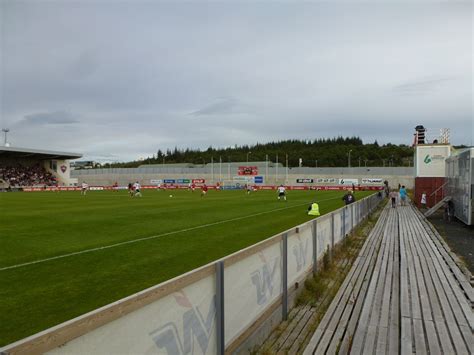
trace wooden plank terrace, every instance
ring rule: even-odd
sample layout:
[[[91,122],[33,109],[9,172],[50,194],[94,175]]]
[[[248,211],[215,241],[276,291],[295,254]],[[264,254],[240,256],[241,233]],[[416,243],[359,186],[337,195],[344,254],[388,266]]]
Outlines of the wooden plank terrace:
[[[474,315],[472,307],[473,291],[469,281],[456,265],[446,248],[421,214],[410,205],[393,208],[387,206],[381,215],[374,230],[367,239],[357,259],[305,349],[304,354],[348,354],[474,354]]]

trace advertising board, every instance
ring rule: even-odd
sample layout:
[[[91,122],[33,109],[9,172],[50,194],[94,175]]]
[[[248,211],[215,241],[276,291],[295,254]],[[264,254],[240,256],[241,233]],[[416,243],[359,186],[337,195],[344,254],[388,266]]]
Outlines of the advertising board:
[[[314,181],[314,179],[308,178],[300,178],[296,179],[296,182],[299,183],[313,183]]]
[[[258,167],[256,166],[239,166],[238,169],[238,175],[258,175]]]
[[[358,179],[346,179],[343,178],[339,179],[339,185],[343,185],[347,186],[356,185],[360,182],[359,181]]]
[[[104,190],[104,187],[102,186],[90,186],[89,189],[91,191],[100,191]]]
[[[337,182],[335,178],[317,178],[316,182],[319,183],[335,183]]]
[[[381,178],[364,178],[360,181],[362,181],[362,184],[383,184],[383,179]]]
[[[177,179],[177,183],[180,184],[188,184],[192,181],[189,179]]]
[[[445,177],[445,161],[451,154],[451,149],[449,145],[420,145],[416,147],[416,154],[415,161],[416,173],[416,177]]]
[[[234,176],[233,179],[233,181],[242,182],[244,183],[253,182],[254,180],[252,176]]]

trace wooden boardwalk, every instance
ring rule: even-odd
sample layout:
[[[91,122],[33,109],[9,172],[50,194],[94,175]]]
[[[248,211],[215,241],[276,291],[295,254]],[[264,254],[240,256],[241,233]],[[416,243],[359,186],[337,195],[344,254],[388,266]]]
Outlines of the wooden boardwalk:
[[[394,209],[387,206],[382,213],[375,227],[367,239],[356,261],[305,349],[304,354],[345,353],[364,354],[413,354],[474,354],[474,314],[472,308],[474,297],[470,283],[454,262],[447,247],[418,211],[411,206],[405,206]]]

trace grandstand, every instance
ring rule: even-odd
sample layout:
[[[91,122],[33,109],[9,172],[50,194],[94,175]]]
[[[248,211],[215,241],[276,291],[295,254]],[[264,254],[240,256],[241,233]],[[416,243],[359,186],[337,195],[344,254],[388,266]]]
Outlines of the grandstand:
[[[0,189],[7,189],[44,188],[50,186],[75,186],[78,180],[70,177],[70,160],[80,158],[82,154],[25,148],[0,147]]]

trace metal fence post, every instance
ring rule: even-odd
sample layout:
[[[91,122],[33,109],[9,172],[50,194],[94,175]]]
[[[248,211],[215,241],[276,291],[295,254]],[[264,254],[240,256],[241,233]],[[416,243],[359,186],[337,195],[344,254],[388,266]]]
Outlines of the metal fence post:
[[[313,222],[312,227],[312,231],[313,251],[313,272],[314,274],[317,273],[317,255],[318,251],[317,244],[317,220],[316,218]]]
[[[354,229],[354,218],[356,207],[353,203],[351,213],[351,231],[355,230]]]
[[[357,209],[358,211],[357,216],[358,214],[358,219],[357,224],[359,224],[361,222],[362,218],[361,212],[362,212],[361,208],[361,204],[359,202]]]
[[[355,206],[356,220],[356,225],[358,225],[360,221],[360,202]]]
[[[342,233],[344,239],[346,235],[346,212],[347,206],[345,206],[342,211]]]
[[[334,246],[335,234],[335,228],[334,217],[334,213],[331,213],[331,228],[332,232],[331,237],[331,253],[332,255],[332,250]]]
[[[288,275],[287,259],[288,253],[287,254],[288,246],[287,244],[288,240],[288,235],[285,233],[282,240],[283,242],[283,246],[282,251],[283,255],[282,262],[283,260],[282,281],[283,286],[282,305],[282,320],[287,320],[288,316]]]
[[[216,264],[216,324],[217,330],[216,334],[217,342],[217,354],[224,355],[225,351],[225,336],[224,327],[225,323],[224,312],[224,262],[219,260]]]

